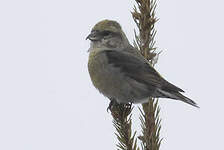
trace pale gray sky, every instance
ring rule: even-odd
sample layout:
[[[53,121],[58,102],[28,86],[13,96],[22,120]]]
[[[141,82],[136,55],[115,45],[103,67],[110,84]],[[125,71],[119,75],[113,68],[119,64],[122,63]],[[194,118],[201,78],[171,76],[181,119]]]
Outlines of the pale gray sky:
[[[134,37],[133,30],[135,26],[130,13],[133,7],[134,0],[117,0],[109,1],[101,0],[85,1],[63,0],[44,0],[34,1],[24,0],[18,1],[14,0],[0,1],[0,124],[0,150],[54,150],[101,149],[114,150],[117,141],[113,133],[112,119],[110,114],[106,112],[109,101],[104,97],[92,86],[87,69],[89,41],[84,40],[93,25],[103,19],[112,19],[120,22],[131,43]],[[224,25],[223,16],[224,12],[223,7],[224,3],[220,0],[209,1],[205,0],[165,0],[158,3],[157,15],[160,19],[157,25],[158,32],[157,39],[157,45],[162,52],[156,68],[166,79],[182,88],[186,91],[186,95],[196,101],[201,108],[197,109],[180,102],[164,99],[160,100],[162,124],[161,135],[164,139],[162,143],[161,150],[179,149],[183,150],[196,149],[208,150],[213,149],[223,149],[224,121],[223,117],[224,111],[223,90],[224,78],[223,63],[224,48],[223,43]],[[135,115],[133,122],[135,129],[139,129],[137,116]],[[136,114],[138,110],[134,109]]]

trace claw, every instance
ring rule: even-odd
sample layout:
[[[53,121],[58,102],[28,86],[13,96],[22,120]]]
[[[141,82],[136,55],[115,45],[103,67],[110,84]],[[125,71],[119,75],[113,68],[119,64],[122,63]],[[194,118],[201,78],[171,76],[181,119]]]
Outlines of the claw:
[[[115,99],[109,99],[111,100],[108,107],[107,108],[107,113],[109,109],[111,111],[113,107],[113,105],[115,105],[117,103]]]
[[[134,104],[130,102],[130,103],[127,104],[127,106],[130,110],[132,108],[132,104]]]
[[[113,99],[112,99],[111,98],[109,106],[107,108],[107,113],[109,109],[111,112],[111,110],[114,104],[115,100]]]

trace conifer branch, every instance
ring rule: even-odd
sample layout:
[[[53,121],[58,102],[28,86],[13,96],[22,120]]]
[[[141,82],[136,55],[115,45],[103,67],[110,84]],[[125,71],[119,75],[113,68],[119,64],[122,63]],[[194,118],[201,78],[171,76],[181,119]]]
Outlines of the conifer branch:
[[[156,0],[135,0],[137,4],[137,8],[135,5],[132,14],[134,20],[138,28],[139,35],[135,30],[135,39],[134,44],[136,48],[140,50],[141,54],[149,61],[152,66],[156,64],[158,57],[159,53],[156,53],[155,41],[156,31],[154,27],[155,23],[159,20],[155,17]],[[140,139],[141,143],[142,150],[159,150],[161,142],[160,134],[161,124],[161,120],[159,116],[160,109],[158,103],[158,101],[153,98],[149,98],[149,103],[142,104],[142,108],[139,108],[141,114],[140,116],[142,131],[142,135],[137,138]],[[118,149],[123,150],[139,150],[137,143],[137,139],[135,138],[136,132],[132,133],[131,124],[132,126],[131,112],[133,108],[128,104],[117,104],[116,102],[110,110],[113,117],[113,124],[116,130],[115,134],[119,142],[117,145]]]
[[[119,142],[117,145],[118,149],[123,150],[139,150],[139,148],[137,146],[137,140],[135,137],[136,133],[135,131],[133,135],[132,133],[131,124],[132,126],[131,112],[133,108],[130,104],[119,104],[115,102],[111,108],[111,114],[113,117],[113,124],[116,130],[116,132],[115,134]]]
[[[156,5],[156,0],[135,0],[137,4],[137,8],[135,5],[132,14],[134,20],[138,28],[139,34],[135,31],[135,39],[134,44],[136,48],[140,50],[141,53],[150,63],[153,67],[156,64],[158,57],[159,54],[155,52],[156,48],[155,45],[155,34],[156,36],[155,24],[158,20],[155,16],[155,11],[157,4]],[[142,130],[142,135],[138,137],[141,141],[142,150],[159,150],[161,142],[160,135],[161,124],[161,120],[159,116],[160,109],[158,105],[158,101],[153,98],[149,98],[149,102],[144,104],[142,104],[142,109],[140,109],[141,115],[140,117]]]

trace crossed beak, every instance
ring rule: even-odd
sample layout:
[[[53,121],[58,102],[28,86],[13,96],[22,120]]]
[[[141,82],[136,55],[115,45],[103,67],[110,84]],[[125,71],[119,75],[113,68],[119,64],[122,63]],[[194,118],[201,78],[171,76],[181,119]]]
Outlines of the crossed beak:
[[[92,41],[96,41],[100,40],[100,37],[97,31],[93,31],[86,37],[86,41],[88,39]]]

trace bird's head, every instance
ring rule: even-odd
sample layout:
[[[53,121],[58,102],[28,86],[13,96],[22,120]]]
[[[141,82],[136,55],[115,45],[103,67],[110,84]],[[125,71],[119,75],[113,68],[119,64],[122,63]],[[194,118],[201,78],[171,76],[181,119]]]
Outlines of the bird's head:
[[[109,20],[105,20],[98,22],[92,29],[90,34],[88,35],[86,39],[89,39],[93,45],[94,45],[99,48],[123,48],[129,44],[129,43],[119,23],[115,21]]]

